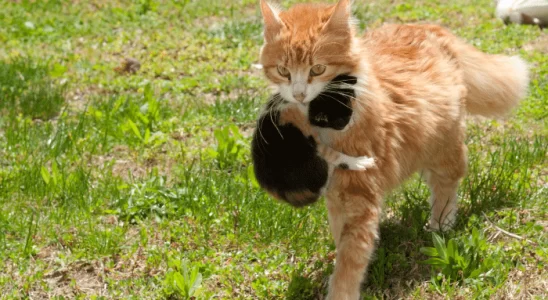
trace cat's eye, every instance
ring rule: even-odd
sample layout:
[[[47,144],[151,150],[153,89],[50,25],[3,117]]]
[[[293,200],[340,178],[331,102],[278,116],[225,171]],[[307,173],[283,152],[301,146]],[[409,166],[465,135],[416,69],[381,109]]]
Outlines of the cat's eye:
[[[310,73],[311,76],[316,76],[320,75],[324,73],[326,69],[326,67],[325,65],[317,64],[319,65],[315,65],[311,68]]]
[[[279,74],[284,77],[290,78],[288,77],[290,77],[290,73],[288,69],[282,66],[278,65],[277,69]]]

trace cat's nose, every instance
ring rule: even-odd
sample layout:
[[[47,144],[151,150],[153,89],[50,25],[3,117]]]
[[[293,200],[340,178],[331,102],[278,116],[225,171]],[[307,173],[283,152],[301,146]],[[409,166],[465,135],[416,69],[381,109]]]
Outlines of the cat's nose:
[[[293,94],[294,98],[299,101],[301,102],[305,99],[306,95],[304,93],[301,93],[297,94]]]
[[[301,102],[305,99],[306,95],[306,84],[303,83],[296,80],[297,81],[293,83],[292,88],[292,93],[294,97],[297,101]]]

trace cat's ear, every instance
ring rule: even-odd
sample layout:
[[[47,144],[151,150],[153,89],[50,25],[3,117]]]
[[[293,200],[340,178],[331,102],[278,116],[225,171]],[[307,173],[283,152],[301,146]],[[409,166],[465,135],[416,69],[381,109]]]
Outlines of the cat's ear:
[[[276,37],[282,29],[282,24],[279,18],[279,11],[269,3],[265,0],[260,0],[261,11],[263,16],[264,24],[264,34],[265,42],[270,42],[274,41]]]
[[[352,0],[339,0],[334,9],[327,23],[324,28],[326,30],[332,30],[349,29],[351,26],[351,21],[352,19],[351,14]]]

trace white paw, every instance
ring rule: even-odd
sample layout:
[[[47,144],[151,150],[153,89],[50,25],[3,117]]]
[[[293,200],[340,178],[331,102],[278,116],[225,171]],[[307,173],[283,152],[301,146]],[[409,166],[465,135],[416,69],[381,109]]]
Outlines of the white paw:
[[[375,159],[371,157],[365,156],[361,156],[359,157],[350,157],[350,158],[347,163],[350,170],[365,170],[374,166],[375,166]]]

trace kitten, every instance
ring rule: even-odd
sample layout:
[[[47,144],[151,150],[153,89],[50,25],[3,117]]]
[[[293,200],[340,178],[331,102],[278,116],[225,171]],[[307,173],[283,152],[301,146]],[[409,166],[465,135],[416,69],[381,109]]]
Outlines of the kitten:
[[[504,115],[517,105],[528,89],[528,65],[521,58],[486,54],[467,44],[442,27],[431,25],[385,25],[358,38],[351,16],[351,0],[339,0],[336,5],[299,4],[286,11],[280,11],[261,0],[261,9],[264,21],[264,44],[261,50],[260,59],[266,78],[278,88],[280,96],[298,111],[302,122],[312,123],[304,108],[323,91],[332,79],[342,74],[356,77],[355,98],[352,102],[352,121],[343,130],[315,127],[322,144],[352,156],[370,156],[376,158],[376,167],[366,172],[352,172],[338,168],[334,170],[326,189],[326,201],[330,226],[337,250],[336,264],[330,280],[327,299],[359,299],[361,284],[378,236],[378,226],[384,194],[397,186],[416,171],[423,170],[431,192],[431,210],[430,227],[434,229],[447,229],[454,223],[457,209],[457,188],[467,169],[467,149],[465,143],[465,117],[467,113],[494,117]]]
[[[326,87],[314,100],[310,102],[308,109],[308,117],[310,124],[318,127],[331,128],[337,130],[342,130],[349,124],[353,112],[352,107],[352,101],[355,97],[355,92],[352,86],[357,83],[357,78],[346,74],[342,74],[334,78]]]
[[[252,155],[255,173],[260,186],[276,198],[284,201],[294,206],[299,207],[313,203],[321,196],[328,181],[330,175],[335,167],[343,169],[358,170],[374,167],[374,159],[366,156],[358,157],[351,157],[318,143],[313,130],[301,117],[302,113],[299,108],[287,106],[287,102],[282,100],[281,95],[275,94],[268,102],[257,123],[257,127],[252,140]],[[356,84],[356,79],[346,75],[341,75],[333,80],[331,88],[321,93],[310,103],[309,112],[310,122],[318,126],[342,129],[349,123],[352,112],[350,101],[354,94],[353,89],[343,84]]]

